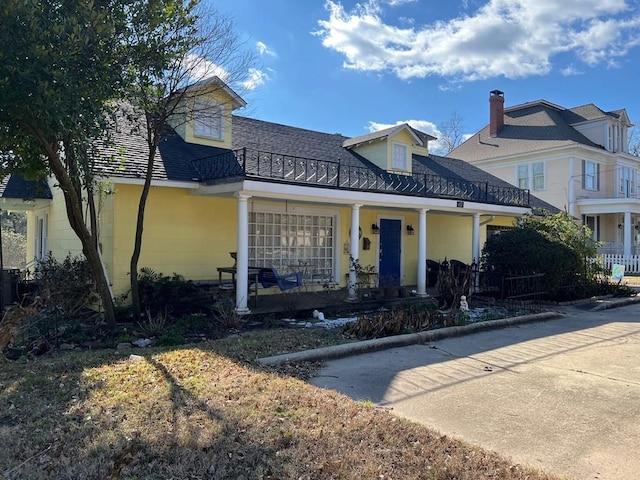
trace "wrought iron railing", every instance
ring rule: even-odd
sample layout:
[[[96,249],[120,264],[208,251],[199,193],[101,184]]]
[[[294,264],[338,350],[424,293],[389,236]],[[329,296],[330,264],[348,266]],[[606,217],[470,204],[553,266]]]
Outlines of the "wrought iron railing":
[[[191,162],[199,176],[199,180],[204,182],[223,181],[239,177],[320,186],[353,190],[374,191],[408,195],[430,197],[527,207],[531,204],[529,191],[513,187],[504,187],[492,185],[486,182],[474,182],[462,179],[444,177],[431,174],[415,173],[411,175],[396,174],[360,166],[344,164],[339,161],[322,160],[265,152],[243,148],[235,151],[229,151],[214,156],[197,159]]]

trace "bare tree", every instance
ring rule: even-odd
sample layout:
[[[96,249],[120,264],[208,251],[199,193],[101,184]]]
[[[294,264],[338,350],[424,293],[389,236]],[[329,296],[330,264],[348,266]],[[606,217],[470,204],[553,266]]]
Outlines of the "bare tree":
[[[463,139],[464,122],[464,118],[455,111],[448,120],[439,124],[438,128],[441,134],[439,142],[442,146],[442,150],[447,154],[451,152],[462,143]]]
[[[145,212],[159,143],[167,131],[168,121],[175,128],[182,122],[190,121],[194,115],[221,115],[220,108],[229,109],[230,105],[212,104],[208,102],[196,102],[197,98],[210,97],[220,90],[226,90],[231,99],[228,103],[238,102],[238,98],[228,91],[228,85],[239,90],[255,62],[253,54],[243,50],[241,41],[231,20],[213,9],[206,9],[196,0],[185,2],[181,0],[158,0],[140,9],[137,15],[154,15],[161,19],[162,28],[149,28],[150,22],[143,21],[133,24],[130,33],[132,48],[131,88],[128,92],[125,113],[134,126],[134,132],[142,135],[148,147],[145,178],[139,201],[133,252],[130,263],[130,277],[133,315],[136,319],[140,314],[140,301],[138,289],[138,264],[142,248]]]

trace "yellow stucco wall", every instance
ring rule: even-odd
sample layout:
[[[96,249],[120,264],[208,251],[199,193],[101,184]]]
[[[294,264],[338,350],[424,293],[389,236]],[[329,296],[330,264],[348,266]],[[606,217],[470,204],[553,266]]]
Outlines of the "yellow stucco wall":
[[[236,221],[237,205],[235,200],[189,195],[187,189],[175,188],[151,187],[146,210],[142,252],[138,268],[147,267],[166,275],[178,273],[191,280],[217,279],[216,267],[229,265],[232,261],[228,252],[236,250]],[[128,274],[134,239],[138,201],[141,187],[134,185],[119,185],[114,200],[114,214],[117,221],[114,225],[113,272],[114,289],[118,294],[128,291]]]
[[[160,187],[151,187],[147,206],[142,251],[139,268],[146,267],[166,275],[177,273],[188,279],[197,280],[218,279],[216,267],[232,265],[229,252],[237,250],[237,201],[233,198],[208,197],[189,194],[189,189]],[[102,253],[116,295],[129,291],[129,266],[133,245],[138,202],[141,189],[139,185],[117,184],[115,194],[103,198],[100,204],[100,221]],[[402,284],[415,285],[417,280],[418,232],[418,215],[416,211],[380,210],[363,207],[360,211],[360,225],[363,237],[359,241],[360,266],[371,266],[378,271],[379,235],[372,234],[372,224],[380,225],[381,218],[397,219],[401,220],[402,244]],[[472,216],[427,213],[427,258],[437,260],[454,258],[466,262],[471,262],[472,228]],[[346,285],[346,276],[349,270],[351,207],[284,203],[251,200],[249,208],[293,213],[312,212],[334,215],[336,219],[335,248],[337,279],[342,286]],[[81,252],[80,244],[67,223],[62,196],[55,188],[52,208],[29,213],[28,217],[30,254],[32,259],[35,242],[35,219],[37,215],[49,213],[49,246],[55,257],[62,259],[70,252],[75,255]],[[513,218],[494,218],[492,225],[513,225]],[[486,240],[486,226],[481,228],[481,247]],[[370,250],[363,250],[363,238],[370,239]],[[406,227],[409,223],[415,228],[415,235],[408,235]]]
[[[357,147],[353,150],[380,168],[386,170],[388,167],[388,155],[387,142],[384,140],[378,140],[371,143],[364,144]]]

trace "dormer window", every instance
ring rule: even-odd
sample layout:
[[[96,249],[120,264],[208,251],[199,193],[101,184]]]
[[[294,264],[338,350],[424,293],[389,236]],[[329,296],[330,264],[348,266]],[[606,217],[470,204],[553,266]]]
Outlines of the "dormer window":
[[[408,170],[408,154],[409,150],[407,145],[401,143],[393,142],[392,147],[392,169],[397,170]]]
[[[607,141],[606,150],[613,152],[625,152],[626,150],[623,143],[623,133],[622,129],[620,125],[616,123],[617,124],[607,124]]]
[[[224,140],[224,134],[223,127],[224,109],[222,105],[202,99],[196,99],[194,102],[194,109],[193,113],[194,123],[194,136],[217,140]]]

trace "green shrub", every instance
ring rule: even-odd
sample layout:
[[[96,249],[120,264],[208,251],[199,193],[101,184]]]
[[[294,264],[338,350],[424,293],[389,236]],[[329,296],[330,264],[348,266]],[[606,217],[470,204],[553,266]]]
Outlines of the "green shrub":
[[[87,262],[83,257],[69,255],[60,263],[51,255],[36,264],[34,272],[34,277],[37,287],[36,291],[43,307],[48,310],[50,315],[58,313],[67,319],[74,317],[84,310],[88,309],[99,299],[95,289],[95,282]]]
[[[154,316],[160,313],[178,315],[206,311],[211,304],[211,300],[205,292],[191,281],[176,273],[171,276],[167,276],[147,268],[142,268],[139,279],[139,291],[142,309],[149,312]]]

